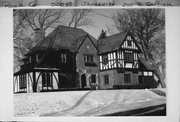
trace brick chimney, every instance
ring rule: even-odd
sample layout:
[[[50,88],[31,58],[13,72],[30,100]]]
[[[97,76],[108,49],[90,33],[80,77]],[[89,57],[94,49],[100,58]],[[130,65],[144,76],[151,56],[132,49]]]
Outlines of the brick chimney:
[[[34,29],[33,38],[33,47],[40,41],[45,37],[45,31],[40,29],[36,29],[35,31]]]

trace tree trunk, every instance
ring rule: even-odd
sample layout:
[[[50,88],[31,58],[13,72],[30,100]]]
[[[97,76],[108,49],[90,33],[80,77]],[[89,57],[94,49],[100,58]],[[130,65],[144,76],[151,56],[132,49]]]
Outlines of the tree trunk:
[[[159,75],[156,77],[158,77],[162,88],[166,88],[165,79],[165,77],[162,69],[162,73],[161,70],[160,71],[159,66],[156,70],[156,74]]]

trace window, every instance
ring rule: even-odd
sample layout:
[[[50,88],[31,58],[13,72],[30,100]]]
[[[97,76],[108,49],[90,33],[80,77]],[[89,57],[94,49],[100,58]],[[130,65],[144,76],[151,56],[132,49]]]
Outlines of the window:
[[[19,83],[20,89],[26,88],[26,84],[27,86],[26,81],[26,75],[20,75],[19,78]]]
[[[84,57],[84,61],[87,62],[93,62],[93,55],[85,55]]]
[[[51,80],[52,78],[51,74],[47,72],[43,72],[45,73],[42,73],[42,80],[43,86],[51,86],[52,84]]]
[[[104,75],[104,84],[107,85],[109,84],[109,76],[108,75]]]
[[[127,44],[128,46],[132,46],[131,40],[127,40]]]
[[[133,54],[132,52],[125,52],[124,59],[126,63],[133,63],[134,59]]]
[[[130,80],[130,74],[124,74],[124,82],[126,83],[130,83],[131,78]]]
[[[100,70],[105,70],[115,68],[117,67],[117,63],[116,58],[117,60],[116,53],[117,52],[113,52],[111,53],[100,55]]]
[[[67,55],[65,53],[61,53],[60,58],[61,63],[67,63]]]
[[[102,58],[102,64],[106,65],[107,63],[108,65],[108,55],[103,55]]]
[[[153,76],[153,73],[152,72],[144,71],[143,74],[145,76]]]
[[[92,83],[96,83],[96,75],[92,74],[94,75],[91,75],[91,81]]]

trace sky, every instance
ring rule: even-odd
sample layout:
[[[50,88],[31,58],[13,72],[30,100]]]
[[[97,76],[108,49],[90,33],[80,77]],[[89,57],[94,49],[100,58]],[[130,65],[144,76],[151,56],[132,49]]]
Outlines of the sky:
[[[93,24],[92,26],[79,27],[83,29],[90,34],[96,38],[98,38],[98,37],[100,34],[102,30],[103,28],[103,30],[107,30],[107,25],[110,26],[114,24],[113,19],[111,17],[116,14],[118,10],[116,9],[95,9],[91,10],[97,13],[90,13],[90,15],[89,15],[94,23]],[[95,14],[98,13],[100,14]],[[100,15],[101,14],[103,15]],[[104,15],[106,16],[103,16]]]
[[[78,27],[82,29],[91,35],[96,38],[98,38],[102,30],[103,28],[103,30],[107,30],[107,25],[110,26],[112,26],[114,23],[112,18],[111,17],[117,13],[117,12],[121,10],[119,9],[92,9],[93,12],[89,13],[88,18],[90,18],[93,23],[92,24],[92,25]],[[49,32],[46,32],[46,35],[52,31],[52,30],[51,28]],[[107,34],[108,35],[109,35],[108,31]]]

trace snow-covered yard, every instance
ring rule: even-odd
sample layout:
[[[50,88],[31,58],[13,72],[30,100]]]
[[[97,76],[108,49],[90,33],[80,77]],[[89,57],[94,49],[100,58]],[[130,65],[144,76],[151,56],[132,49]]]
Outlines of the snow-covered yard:
[[[15,94],[14,97],[14,112],[15,116],[92,116],[105,115],[117,112],[124,111],[153,106],[164,104],[166,103],[166,98],[165,96],[161,96],[149,90],[100,90],[96,91],[68,91],[58,92],[36,93],[31,93]],[[164,92],[166,91],[164,90],[160,90]]]

